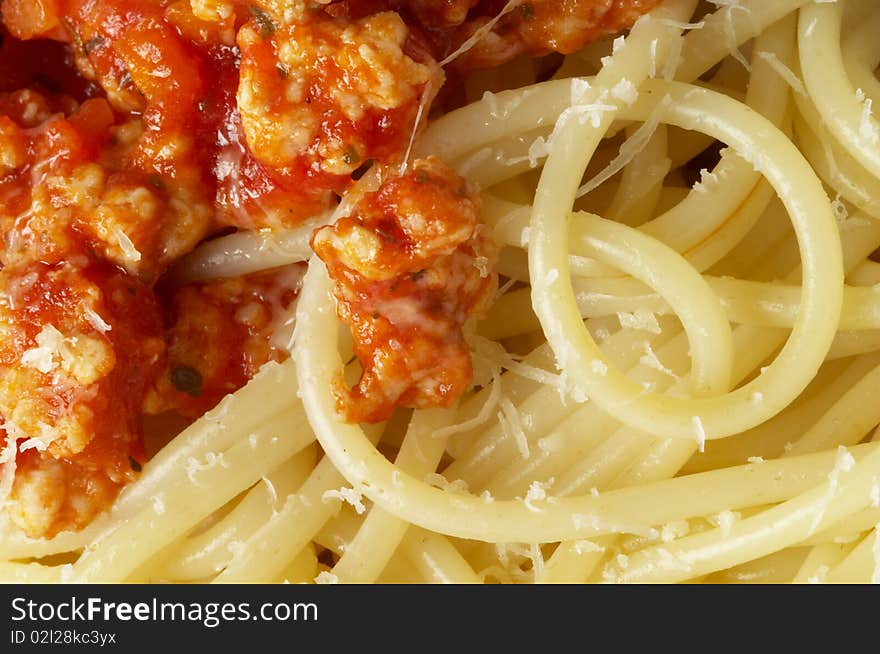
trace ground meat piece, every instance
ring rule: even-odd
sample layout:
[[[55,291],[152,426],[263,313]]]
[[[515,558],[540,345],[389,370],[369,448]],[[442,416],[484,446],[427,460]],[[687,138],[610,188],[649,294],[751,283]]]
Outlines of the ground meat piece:
[[[145,279],[155,279],[170,262],[191,249],[205,234],[210,219],[211,209],[199,200],[190,183],[161,177],[138,168],[130,159],[141,130],[140,121],[120,122],[105,100],[91,98],[67,115],[52,112],[54,102],[29,89],[0,95],[0,126],[0,260],[7,266],[35,260],[57,262],[86,247]]]
[[[416,161],[409,172],[384,182],[378,191],[365,195],[349,216],[316,231],[311,244],[334,280],[338,314],[351,328],[363,375],[350,391],[341,385],[336,389],[339,409],[349,421],[374,422],[388,418],[396,406],[420,408],[450,405],[470,384],[472,377],[470,354],[461,329],[468,317],[481,308],[495,289],[496,277],[491,273],[494,248],[490,240],[480,234],[478,196],[465,182],[436,158]]]
[[[522,0],[509,5],[507,0],[342,0],[328,4],[326,11],[331,14],[355,18],[371,15],[380,11],[391,10],[398,12],[411,28],[424,34],[436,59],[443,60],[507,9],[505,14],[465,52],[460,55],[450,64],[460,72],[498,66],[521,54],[542,55],[554,52],[569,54],[604,35],[614,34],[629,28],[637,18],[659,4],[659,0]]]
[[[6,27],[17,37],[21,39],[29,39],[39,36],[45,36],[60,32],[62,25],[61,20],[62,16],[58,0],[4,0],[0,6],[0,14]]]
[[[238,41],[242,54],[238,104],[248,145],[258,160],[277,168],[300,168],[304,181],[314,177],[323,188],[345,189],[353,172],[369,159],[386,160],[399,155],[405,149],[425,87],[432,80],[434,90],[439,87],[439,69],[431,59],[419,60],[421,53],[408,45],[409,30],[395,13],[386,12],[355,21],[334,19],[320,13],[301,22],[278,26],[257,18],[239,30]]]
[[[497,22],[489,34],[456,60],[455,65],[460,69],[490,68],[508,61],[518,54],[542,55],[554,52],[570,54],[605,35],[618,33],[630,27],[637,18],[659,4],[659,0],[523,0]],[[481,0],[450,41],[459,45],[500,13],[507,4],[506,0]]]
[[[428,106],[443,77],[424,44],[395,13],[385,12],[353,20],[333,16],[306,3],[268,0],[261,2],[137,2],[133,0],[30,0],[11,4],[3,13],[10,30],[21,38],[46,37],[68,42],[80,73],[97,83],[114,109],[142,122],[142,129],[132,149],[131,163],[165,188],[186,190],[178,208],[190,208],[195,217],[189,228],[175,233],[204,238],[211,217],[215,226],[234,226],[243,229],[289,227],[326,210],[351,183],[351,175],[369,159],[384,161],[401,156],[413,131],[420,102]]]
[[[29,450],[19,455],[8,509],[9,515],[15,524],[31,537],[50,537],[60,531],[77,530],[87,525],[99,514],[109,507],[121,488],[122,480],[112,478],[102,471],[93,469],[76,462],[41,457],[36,451]]]
[[[241,387],[268,361],[280,361],[288,357],[283,335],[285,321],[291,314],[291,306],[297,295],[304,266],[300,263],[270,271],[217,281],[187,284],[170,292],[166,301],[168,356],[166,365],[157,376],[145,406],[147,413],[172,412],[195,418],[215,406],[223,397]]]
[[[56,38],[69,44],[68,56],[63,62],[56,59],[46,71],[35,71],[32,80],[19,80],[34,89],[49,74],[61,79],[75,78],[76,71],[97,84],[78,86],[80,94],[91,98],[99,92],[107,98],[89,100],[77,110],[77,103],[46,121],[41,133],[31,135],[36,155],[18,183],[38,187],[46,174],[58,176],[57,188],[68,178],[91,185],[76,201],[62,197],[59,204],[79,215],[66,217],[78,223],[74,228],[103,256],[136,273],[155,279],[172,260],[187,252],[209,232],[213,215],[213,186],[209,169],[211,149],[202,147],[199,102],[211,96],[204,83],[207,61],[165,19],[161,3],[139,3],[122,0],[73,0],[63,3],[45,1],[4,5],[4,18],[14,35]],[[53,51],[51,41],[34,41],[30,49]],[[28,24],[35,12],[56,19]],[[23,47],[18,46],[0,54],[4,60]],[[54,84],[49,84],[50,100],[57,103]],[[74,165],[94,164],[89,170],[75,170]],[[81,115],[88,105],[91,109],[86,121]],[[84,134],[82,122],[89,122]],[[44,213],[40,205],[33,211]]]
[[[65,513],[59,508],[74,497],[53,490],[45,505],[58,508],[51,518],[29,515],[38,479],[51,479],[53,488],[67,479],[101,488],[101,498],[132,477],[132,466],[143,460],[138,418],[148,382],[163,363],[164,347],[159,307],[151,291],[136,279],[108,265],[90,262],[85,255],[57,264],[36,263],[0,271],[0,355],[0,410],[6,435],[0,449],[6,453],[10,440],[16,442],[22,470],[30,470],[12,489],[23,500],[14,511],[17,521],[32,535],[49,535],[61,529],[80,528],[94,511],[87,508]],[[54,465],[60,459],[74,468]]]

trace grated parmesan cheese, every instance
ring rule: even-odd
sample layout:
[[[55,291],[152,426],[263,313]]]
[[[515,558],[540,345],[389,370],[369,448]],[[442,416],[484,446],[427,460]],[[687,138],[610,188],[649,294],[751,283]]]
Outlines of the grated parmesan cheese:
[[[712,524],[719,528],[722,534],[725,538],[729,536],[731,528],[741,517],[740,513],[735,511],[725,510],[710,518],[709,519]]]
[[[479,28],[452,53],[442,60],[439,65],[443,67],[450,63],[463,54],[472,48],[490,32],[502,17],[517,7],[523,0],[508,0],[507,3],[496,16]]]
[[[590,83],[587,79],[576,77],[571,79],[570,86],[570,105],[579,105],[584,103],[591,98],[590,97],[589,92],[593,89]]]
[[[605,551],[605,548],[589,540],[577,540],[573,542],[573,550],[579,555],[590,553],[601,553]]]
[[[264,475],[261,479],[265,486],[269,494],[270,499],[270,503],[273,507],[277,504],[279,497],[276,489],[272,481]]]
[[[97,331],[103,334],[112,330],[112,326],[105,321],[98,313],[87,307],[84,311],[84,315],[86,319],[95,329]]]
[[[530,511],[537,512],[541,512],[545,509],[535,506],[534,502],[542,501],[546,501],[551,503],[556,501],[556,498],[549,496],[546,491],[555,483],[555,478],[551,477],[545,482],[541,482],[536,480],[531,483],[524,499],[524,504]]]
[[[46,423],[40,421],[36,424],[40,431],[39,435],[30,438],[21,442],[18,449],[21,453],[31,449],[35,449],[40,452],[47,450],[50,445],[60,436],[59,432]]]
[[[229,468],[230,464],[225,458],[223,453],[209,452],[205,455],[205,461],[202,463],[194,457],[189,457],[184,464],[184,468],[187,474],[188,479],[194,484],[199,485],[199,483],[196,479],[196,475],[200,472],[212,469],[219,465],[220,467]]]
[[[704,452],[705,450],[706,434],[701,420],[699,416],[692,416],[692,422],[696,441],[698,445],[698,452]]]
[[[328,490],[323,493],[322,500],[325,503],[335,500],[346,502],[352,506],[358,515],[363,514],[366,510],[363,500],[363,496],[361,492],[352,487],[342,487],[337,490]]]
[[[695,23],[678,21],[670,18],[660,18],[659,22],[681,30],[694,30],[703,28],[705,25],[705,21],[693,22]]]
[[[660,123],[660,118],[662,113],[672,100],[668,96],[664,96],[642,125],[622,143],[618,153],[609,164],[578,189],[576,197],[580,198],[592,191],[619,172],[635,158],[647,145]]]
[[[660,534],[660,538],[662,542],[667,543],[687,535],[690,529],[689,524],[686,519],[665,524],[661,529]]]
[[[522,423],[520,413],[508,398],[502,398],[500,402],[501,409],[497,415],[500,425],[505,436],[513,440],[516,445],[520,455],[524,459],[530,458],[529,444]]]
[[[662,363],[659,359],[649,343],[645,340],[643,343],[643,348],[646,353],[639,358],[639,363],[647,367],[656,370],[676,380],[680,380],[680,377]]]
[[[467,482],[461,479],[450,481],[443,475],[439,473],[429,473],[422,479],[428,484],[442,490],[458,494],[468,494],[469,490]]]
[[[117,242],[125,258],[131,262],[139,262],[142,257],[141,253],[138,251],[129,237],[119,226],[114,228],[114,235],[116,236]]]
[[[477,354],[491,363],[505,369],[518,376],[546,385],[554,386],[562,393],[565,389],[565,385],[561,375],[557,375],[535,366],[529,364],[521,360],[522,358],[507,352],[501,344],[472,334],[469,338],[471,346]],[[530,420],[530,416],[526,416],[526,421]]]
[[[841,199],[840,193],[837,193],[835,198],[831,203],[831,208],[838,223],[840,224],[846,221],[849,215],[848,210],[845,204]]]
[[[537,442],[538,447],[544,454],[549,454],[561,451],[564,446],[564,440],[561,434],[557,433],[551,433],[550,435],[540,438]]]
[[[821,565],[817,567],[815,574],[808,577],[807,582],[811,584],[819,584],[824,582],[830,569],[828,565]]]
[[[739,48],[739,40],[736,33],[736,29],[733,20],[733,8],[742,8],[737,5],[730,5],[726,15],[726,28],[725,33],[728,40],[728,47],[732,57],[744,67],[746,71],[751,72],[751,67],[749,63],[745,58]]]
[[[589,119],[591,126],[595,129],[600,129],[602,121],[602,114],[606,112],[615,112],[619,108],[615,105],[598,102],[590,104],[580,105],[576,108],[581,117],[581,121],[585,117]]]
[[[661,560],[661,565],[668,570],[679,570],[685,572],[689,572],[693,569],[691,565],[665,548],[659,546],[656,550],[658,555]]]
[[[693,185],[693,190],[698,193],[706,193],[712,188],[718,188],[719,181],[717,173],[708,171],[705,167],[700,170],[700,180]]]
[[[780,60],[774,52],[766,51],[759,51],[756,55],[765,61],[798,95],[806,96],[807,92],[802,81],[785,63]]]
[[[446,438],[452,435],[469,431],[486,423],[500,400],[502,391],[500,379],[500,370],[493,372],[493,379],[489,396],[484,403],[477,415],[473,418],[460,423],[439,429],[431,435],[435,438]]]
[[[0,454],[0,509],[4,506],[9,495],[12,489],[16,468],[16,458],[17,442],[21,431],[15,424],[8,420],[1,424],[7,435],[6,442]]]
[[[528,151],[528,158],[531,169],[537,167],[540,160],[549,156],[550,150],[549,144],[542,136],[538,136],[531,144]],[[526,231],[524,229],[523,238],[526,241],[522,244],[524,245],[528,243]]]
[[[644,309],[638,309],[634,312],[618,312],[617,315],[621,327],[648,332],[655,334],[661,334],[661,329],[654,313]]]
[[[399,173],[401,176],[405,174],[407,170],[413,146],[417,132],[420,126],[425,109],[428,103],[433,96],[433,91],[430,79],[425,85],[422,91],[419,104],[415,118],[412,130],[400,169]]]
[[[628,78],[623,78],[612,88],[611,93],[613,97],[622,101],[628,106],[632,105],[638,98],[638,92],[634,84]]]
[[[835,460],[835,465],[828,475],[828,482],[827,491],[821,499],[816,508],[816,514],[811,525],[809,533],[812,535],[820,525],[824,517],[828,507],[833,500],[837,492],[839,484],[840,476],[844,473],[852,469],[855,464],[855,460],[850,452],[843,446],[839,446]]]
[[[321,571],[314,579],[314,583],[321,585],[335,584],[339,584],[339,579],[336,575],[331,572],[327,571]]]
[[[22,354],[21,361],[22,366],[33,368],[44,374],[48,373],[58,367],[60,362],[72,356],[62,333],[50,323],[43,326],[35,338],[36,346],[27,350]]]
[[[856,98],[862,105],[862,110],[859,127],[859,135],[871,145],[875,147],[880,143],[880,137],[876,126],[872,122],[872,106],[873,100],[867,96],[861,88],[856,90]]]
[[[613,565],[609,563],[603,568],[602,575],[602,579],[604,583],[609,584],[616,584],[620,583],[621,579],[617,573],[616,569]]]

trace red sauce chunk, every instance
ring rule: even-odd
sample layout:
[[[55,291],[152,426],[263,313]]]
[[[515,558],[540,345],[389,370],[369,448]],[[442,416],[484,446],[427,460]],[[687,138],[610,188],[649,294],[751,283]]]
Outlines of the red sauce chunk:
[[[352,329],[355,353],[363,369],[359,382],[350,390],[340,383],[336,390],[339,409],[348,421],[375,422],[388,418],[396,406],[419,408],[451,405],[473,380],[469,349],[462,331],[466,320],[485,305],[497,285],[492,271],[495,249],[491,241],[480,233],[478,194],[437,158],[416,161],[409,172],[384,182],[378,191],[365,195],[349,216],[315,232],[311,246],[327,266],[334,283],[338,314]]]
[[[207,231],[210,214],[208,205],[194,201],[192,189],[161,179],[159,175],[136,166],[137,142],[143,130],[140,121],[119,119],[106,100],[95,98],[78,105],[72,98],[48,98],[30,89],[0,94],[0,176],[0,257],[7,266],[35,260],[58,262],[73,254],[89,249],[144,279],[155,279],[171,261],[192,249]]]
[[[338,19],[303,8],[289,23],[260,11],[238,33],[237,42],[241,52],[240,79],[237,97],[244,135],[254,157],[270,168],[270,173],[288,186],[316,189],[329,207],[330,190],[341,192],[351,183],[351,174],[369,160],[386,161],[399,156],[405,148],[413,130],[420,102],[429,102],[443,80],[439,67],[414,40],[404,22],[393,12],[380,13],[357,20]]]
[[[16,449],[7,448],[11,441],[18,446],[19,468],[12,491],[12,517],[30,535],[51,535],[60,530],[80,528],[107,505],[101,497],[114,496],[120,485],[133,478],[132,472],[143,459],[139,417],[148,382],[162,365],[164,349],[160,311],[153,292],[136,279],[108,265],[81,258],[54,265],[40,263],[0,270],[0,286],[5,290],[0,299],[0,411],[5,431],[4,452],[15,456]],[[65,487],[64,479],[79,477],[82,488],[50,493],[42,504],[31,494],[31,485],[42,479]],[[95,486],[94,496],[86,489]]]
[[[280,361],[288,357],[285,338],[289,338],[292,325],[284,323],[290,318],[305,264],[294,264],[277,269],[245,276],[215,281],[188,284],[170,292],[166,307],[168,353],[166,364],[157,377],[147,398],[145,412],[155,414],[169,411],[195,418],[212,408],[225,396],[241,387],[268,361]]]
[[[511,8],[492,26],[491,30],[457,58],[453,65],[460,70],[471,70],[498,66],[521,54],[536,56],[555,52],[570,54],[603,36],[616,34],[632,26],[637,18],[659,4],[660,0],[523,0]],[[455,45],[449,51],[453,51],[483,29],[505,9],[508,0],[480,0],[470,12],[467,19],[449,31],[446,42]]]
[[[479,35],[451,64],[462,71],[498,66],[521,54],[544,55],[553,52],[570,54],[602,36],[616,34],[632,26],[637,18],[659,4],[660,0],[523,0],[511,3],[506,0],[342,0],[327,7],[329,13],[357,16],[369,15],[381,10],[393,10],[399,13],[410,26],[419,29],[426,37],[436,58],[441,61],[456,51],[474,36]],[[477,35],[493,22],[488,31]]]

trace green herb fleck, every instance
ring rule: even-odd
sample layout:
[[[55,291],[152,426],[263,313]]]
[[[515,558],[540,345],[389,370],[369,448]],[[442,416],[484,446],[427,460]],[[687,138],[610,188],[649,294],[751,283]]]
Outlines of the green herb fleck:
[[[81,37],[72,22],[68,18],[64,17],[62,21],[65,27],[69,33],[73,42],[74,48],[79,54],[86,54]]]
[[[360,156],[353,146],[348,145],[342,155],[342,160],[347,164],[357,164],[360,160]]]
[[[263,39],[268,39],[274,34],[277,28],[269,15],[260,7],[252,5],[249,10],[254,19],[260,34]]]
[[[155,188],[160,191],[164,191],[166,188],[165,184],[161,177],[158,173],[153,173],[147,176],[147,182]]]
[[[130,72],[127,68],[119,78],[118,81],[120,88],[129,88],[134,85],[134,81]]]
[[[105,42],[104,38],[99,35],[90,39],[83,44],[83,51],[86,55],[90,54],[103,46]]]
[[[520,12],[524,20],[531,20],[534,16],[534,8],[531,3],[524,3],[520,5]]]
[[[396,241],[394,234],[380,226],[376,226],[375,229],[376,234],[386,242],[391,243]]]
[[[200,397],[202,392],[202,378],[200,373],[195,369],[189,366],[182,365],[174,368],[171,372],[171,380],[176,389],[193,397]]]
[[[416,183],[422,184],[428,181],[429,177],[428,173],[424,169],[420,169],[416,172],[415,179]]]

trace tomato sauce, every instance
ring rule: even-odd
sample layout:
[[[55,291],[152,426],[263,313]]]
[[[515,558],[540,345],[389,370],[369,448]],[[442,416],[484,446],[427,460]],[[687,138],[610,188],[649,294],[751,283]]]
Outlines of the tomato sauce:
[[[135,278],[105,263],[92,262],[82,256],[59,264],[36,263],[0,271],[0,286],[5,290],[0,303],[0,411],[7,436],[19,440],[19,450],[33,468],[41,461],[64,460],[98,480],[107,481],[102,487],[118,486],[132,478],[132,472],[143,460],[139,426],[142,401],[149,383],[162,365],[165,351],[160,310],[152,291]],[[32,535],[50,534],[61,529],[83,526],[59,519],[46,526],[42,517],[21,506],[18,515],[20,524]],[[14,490],[13,499],[22,499]]]
[[[362,373],[354,387],[336,386],[339,409],[348,421],[386,420],[397,407],[450,406],[472,381],[470,354],[464,335],[465,322],[489,300],[494,288],[494,246],[478,225],[478,192],[434,157],[417,162],[398,175],[408,145],[445,78],[439,63],[502,10],[503,0],[346,0],[316,5],[278,0],[2,0],[0,12],[0,452],[15,468],[8,514],[32,537],[85,526],[137,472],[144,460],[141,422],[145,415],[171,412],[194,419],[247,381],[264,362],[286,357],[286,344],[277,342],[279,323],[289,316],[299,286],[300,265],[241,278],[176,286],[166,271],[204,240],[231,230],[278,230],[333,209],[358,175],[375,164],[387,174],[380,189],[359,201],[350,215],[314,233],[313,246],[333,277],[339,315],[351,328]],[[499,63],[521,53],[570,52],[593,38],[625,28],[658,0],[528,0],[504,16],[478,44],[453,62],[457,74]]]
[[[410,171],[384,182],[379,190],[362,198],[349,216],[316,231],[311,245],[334,279],[338,314],[352,329],[355,353],[364,371],[353,389],[337,385],[338,410],[351,422],[377,422],[388,418],[397,406],[420,408],[451,405],[473,380],[470,353],[462,331],[465,321],[489,301],[497,280],[492,272],[495,250],[490,240],[478,232],[479,195],[437,158],[414,161]]]

